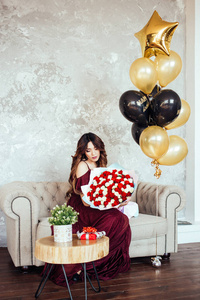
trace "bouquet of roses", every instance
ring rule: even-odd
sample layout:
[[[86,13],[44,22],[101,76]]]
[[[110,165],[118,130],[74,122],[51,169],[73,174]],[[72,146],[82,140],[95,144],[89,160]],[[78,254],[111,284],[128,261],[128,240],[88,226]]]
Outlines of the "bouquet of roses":
[[[90,180],[88,185],[81,187],[84,195],[83,200],[93,208],[102,209],[107,209],[115,207],[115,208],[130,198],[135,189],[135,185],[133,171],[126,171],[121,168],[114,168],[108,167],[110,168],[97,168],[91,171],[91,175]]]

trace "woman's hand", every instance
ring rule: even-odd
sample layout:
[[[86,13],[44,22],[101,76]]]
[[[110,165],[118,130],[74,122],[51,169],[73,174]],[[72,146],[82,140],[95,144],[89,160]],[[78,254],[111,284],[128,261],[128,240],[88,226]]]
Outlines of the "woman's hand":
[[[122,203],[118,206],[118,208],[124,206],[125,206],[130,202],[131,198],[132,197],[128,197],[127,200]]]

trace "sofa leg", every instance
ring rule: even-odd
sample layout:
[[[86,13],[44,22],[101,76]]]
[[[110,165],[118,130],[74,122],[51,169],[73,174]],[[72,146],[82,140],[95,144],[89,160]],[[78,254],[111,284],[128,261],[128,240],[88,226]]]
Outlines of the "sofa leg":
[[[170,258],[170,253],[164,253],[162,257],[163,260],[169,260]]]
[[[28,273],[29,268],[27,267],[29,266],[22,266],[21,269],[22,273],[24,274]]]

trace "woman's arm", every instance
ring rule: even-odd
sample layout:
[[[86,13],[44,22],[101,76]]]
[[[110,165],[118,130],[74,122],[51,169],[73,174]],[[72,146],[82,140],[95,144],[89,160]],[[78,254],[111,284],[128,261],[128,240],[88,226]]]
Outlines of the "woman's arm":
[[[88,167],[86,163],[83,161],[81,161],[78,165],[76,172],[76,175],[77,179],[82,176],[88,171]],[[90,205],[83,201],[85,200],[82,199],[83,195],[82,193],[80,196],[83,204],[85,205],[83,206],[90,206]]]
[[[81,161],[78,165],[77,167],[76,174],[77,179],[82,176],[88,171],[88,167],[86,163],[83,161]]]

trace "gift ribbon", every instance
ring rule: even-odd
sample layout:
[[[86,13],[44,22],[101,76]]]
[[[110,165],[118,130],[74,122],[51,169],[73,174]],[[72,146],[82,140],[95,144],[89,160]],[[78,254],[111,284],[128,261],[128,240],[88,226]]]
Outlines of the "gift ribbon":
[[[93,227],[83,227],[83,232],[88,233],[93,233],[97,232],[97,229]]]

